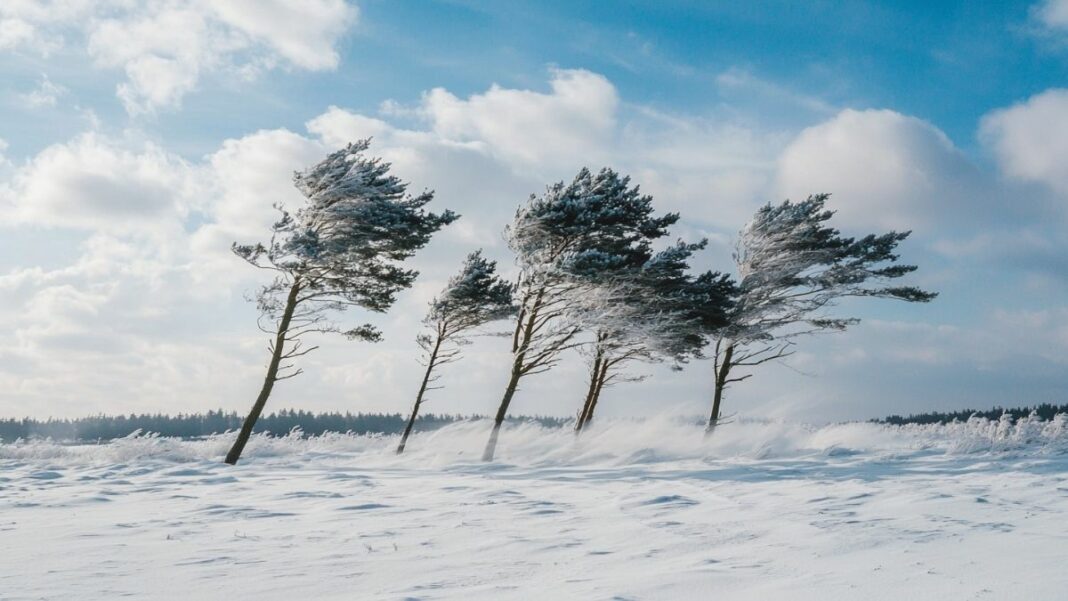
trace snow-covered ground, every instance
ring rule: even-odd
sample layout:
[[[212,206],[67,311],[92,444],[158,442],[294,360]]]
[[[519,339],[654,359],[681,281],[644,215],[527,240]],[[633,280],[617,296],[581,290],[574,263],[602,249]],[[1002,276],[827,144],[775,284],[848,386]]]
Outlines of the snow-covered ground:
[[[392,437],[255,438],[239,467],[220,464],[229,438],[191,442],[140,436],[100,445],[68,446],[39,442],[0,445],[0,599],[419,599],[744,599],[765,600],[1068,599],[1068,421],[976,422],[939,427],[886,427],[865,423],[814,428],[795,424],[742,422],[725,426],[707,443],[698,427],[666,421],[602,422],[578,441],[570,432],[523,425],[505,429],[496,464],[477,461],[488,428],[485,422],[460,423],[413,439],[405,456],[394,456]]]

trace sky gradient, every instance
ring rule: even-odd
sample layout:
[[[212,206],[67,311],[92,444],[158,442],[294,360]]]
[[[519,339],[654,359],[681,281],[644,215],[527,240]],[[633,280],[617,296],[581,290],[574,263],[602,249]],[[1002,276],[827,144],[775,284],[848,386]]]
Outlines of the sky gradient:
[[[271,204],[299,201],[290,176],[346,142],[364,137],[416,190],[435,189],[434,207],[463,214],[414,259],[422,277],[388,315],[370,317],[386,334],[380,345],[329,339],[303,362],[305,375],[279,384],[267,408],[406,412],[418,385],[415,338],[426,305],[468,252],[480,247],[509,274],[515,269],[500,232],[518,204],[553,181],[570,178],[582,167],[611,166],[632,176],[663,210],[683,214],[671,237],[711,239],[695,268],[729,270],[733,235],[760,204],[829,191],[836,224],[847,234],[913,229],[900,248],[904,261],[921,267],[909,282],[941,293],[936,302],[920,306],[876,300],[843,302],[834,313],[864,320],[846,333],[804,340],[795,356],[728,391],[726,413],[822,421],[939,409],[1065,401],[1068,373],[1068,2],[632,2],[170,1],[13,0],[0,4],[0,328],[0,416],[72,416],[105,413],[247,410],[262,380],[267,350],[248,296],[264,277],[229,253],[230,243],[263,240],[274,217]],[[651,378],[605,391],[602,415],[702,414],[710,403],[711,366],[697,361],[679,374],[658,366],[636,368]],[[447,370],[426,411],[490,413],[507,379],[506,344],[487,336]],[[570,415],[581,402],[584,366],[573,354],[552,375],[529,377],[512,405],[515,413]],[[368,316],[352,312],[341,321],[361,324]]]

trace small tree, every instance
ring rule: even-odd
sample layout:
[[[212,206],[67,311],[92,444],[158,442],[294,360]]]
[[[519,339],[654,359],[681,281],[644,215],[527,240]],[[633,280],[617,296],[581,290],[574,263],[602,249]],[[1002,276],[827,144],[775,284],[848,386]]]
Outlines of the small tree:
[[[439,378],[433,374],[436,367],[459,360],[462,346],[468,344],[471,331],[489,322],[506,318],[514,314],[515,308],[512,303],[512,285],[496,275],[496,262],[483,258],[480,250],[468,255],[459,274],[450,279],[442,293],[430,303],[430,309],[423,322],[429,332],[417,336],[417,342],[424,353],[423,359],[426,369],[410,416],[397,448],[398,455],[403,452],[413,428],[426,392],[434,388],[429,385]]]
[[[668,229],[679,217],[675,213],[653,218],[652,199],[630,185],[630,180],[609,169],[603,169],[595,175],[583,168],[570,184],[559,183],[551,185],[542,196],[531,196],[527,204],[519,209],[506,231],[509,247],[515,252],[520,271],[516,286],[518,313],[512,337],[510,375],[482,458],[488,462],[493,459],[500,430],[521,378],[550,370],[558,361],[561,353],[582,344],[578,337],[583,328],[576,316],[582,295],[596,289],[597,279],[644,262],[649,256],[649,240],[665,235]],[[599,267],[597,278],[590,277],[594,263]]]
[[[434,233],[457,218],[450,210],[438,215],[422,210],[434,197],[429,190],[415,197],[406,194],[407,184],[389,174],[390,164],[363,155],[370,142],[364,139],[332,154],[318,164],[293,178],[307,202],[292,214],[278,206],[282,217],[273,227],[269,244],[233,245],[233,252],[253,265],[276,273],[275,279],[261,290],[256,299],[262,318],[275,322],[271,328],[260,328],[274,336],[268,348],[271,356],[263,386],[225,461],[236,464],[276,382],[302,373],[290,362],[318,347],[303,347],[302,337],[313,332],[342,333],[350,338],[378,342],[381,333],[368,324],[344,331],[329,318],[331,314],[353,306],[384,313],[393,303],[397,292],[412,285],[418,273],[400,265],[426,244]]]
[[[692,244],[680,242],[658,253],[638,268],[613,278],[602,287],[604,293],[585,295],[594,341],[588,353],[589,379],[587,394],[574,426],[578,433],[589,425],[604,387],[620,381],[640,381],[644,376],[627,376],[622,370],[627,363],[672,361],[675,370],[692,358],[701,356],[701,349],[708,344],[707,335],[726,325],[735,285],[728,276],[710,271],[696,277],[688,273],[690,259],[694,252],[705,248],[707,240]]]
[[[889,286],[885,283],[915,271],[917,266],[897,264],[899,256],[893,251],[911,232],[892,232],[855,239],[841,236],[838,230],[825,224],[835,213],[824,208],[828,194],[819,194],[797,203],[786,201],[779,205],[762,206],[740,233],[734,256],[739,278],[739,295],[727,326],[715,338],[713,357],[715,378],[713,404],[706,432],[711,433],[720,421],[720,409],[724,391],[729,384],[749,378],[752,374],[734,376],[734,370],[740,367],[752,367],[791,355],[795,339],[804,335],[830,331],[841,331],[860,320],[853,318],[829,318],[822,312],[843,297],[881,297],[913,302],[928,302],[938,295],[910,286]]]

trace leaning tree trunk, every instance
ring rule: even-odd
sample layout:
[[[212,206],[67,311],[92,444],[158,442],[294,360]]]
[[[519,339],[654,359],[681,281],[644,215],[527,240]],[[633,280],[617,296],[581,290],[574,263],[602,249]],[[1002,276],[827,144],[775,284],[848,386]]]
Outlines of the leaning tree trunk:
[[[596,381],[596,386],[591,397],[588,409],[582,429],[588,428],[592,421],[597,404],[605,383],[610,365],[607,360],[602,363],[601,369]]]
[[[492,461],[494,457],[500,430],[507,414],[508,408],[516,390],[521,374],[518,359],[513,368],[509,382],[501,401],[498,411],[496,415],[492,431],[488,440],[482,456],[483,461]]]
[[[587,394],[585,398],[583,406],[576,421],[575,428],[576,434],[580,433],[584,427],[591,412],[591,404],[596,390],[602,357],[602,354],[598,348],[595,359],[590,371],[590,381]]]
[[[519,380],[523,375],[525,368],[524,364],[529,343],[534,333],[539,311],[544,293],[544,287],[538,291],[529,315],[524,316],[520,313],[513,340],[513,363],[510,378],[495,418],[494,425],[482,456],[483,461],[492,461],[494,457],[500,430],[507,414],[508,408],[517,388]]]
[[[427,389],[430,378],[435,365],[442,341],[440,334],[436,340],[435,345],[428,360],[427,368],[416,398],[411,415],[408,421],[397,448],[396,453],[401,454],[405,449],[406,443],[413,429],[425,393]]]
[[[706,437],[711,436],[718,424],[720,417],[720,410],[723,393],[732,364],[731,361],[733,357],[734,348],[733,344],[727,346],[724,354],[723,359],[715,376],[715,385],[712,409],[705,433]]]
[[[580,422],[576,428],[577,433],[589,427],[590,423],[594,421],[594,412],[597,408],[597,402],[600,398],[601,391],[604,387],[604,380],[608,379],[609,360],[603,359],[600,363],[596,370],[592,371],[590,385],[590,393],[586,397],[586,405],[583,409],[580,418]]]
[[[276,381],[281,361],[284,354],[284,345],[292,317],[297,303],[297,299],[300,288],[299,279],[295,278],[287,298],[283,314],[278,327],[272,355],[264,382],[260,392],[249,414],[244,421],[237,438],[225,459],[226,463],[232,465],[237,463],[251,435],[254,426],[261,414]]]

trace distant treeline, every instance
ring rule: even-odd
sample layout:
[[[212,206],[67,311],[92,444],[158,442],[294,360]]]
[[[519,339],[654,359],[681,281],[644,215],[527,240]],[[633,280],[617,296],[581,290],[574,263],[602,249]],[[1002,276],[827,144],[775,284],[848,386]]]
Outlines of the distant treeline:
[[[200,414],[182,414],[174,415],[152,414],[108,416],[104,415],[72,419],[0,419],[0,441],[11,442],[17,439],[48,438],[59,441],[89,441],[121,438],[138,431],[171,437],[194,438],[209,436],[240,428],[244,416],[219,410]],[[404,429],[406,418],[398,413],[316,413],[300,410],[284,410],[262,416],[255,426],[254,432],[267,432],[273,435],[285,435],[297,427],[306,435],[317,435],[330,432],[365,434],[370,433],[397,434]],[[453,422],[479,416],[425,414],[417,418],[415,430],[432,430]],[[516,421],[532,420],[548,426],[559,426],[568,420],[552,417],[516,417]]]
[[[1014,419],[1026,417],[1033,413],[1045,420],[1052,420],[1057,414],[1068,413],[1068,404],[1056,405],[1048,403],[1044,403],[1034,406],[1010,408],[997,407],[987,410],[963,410],[951,412],[930,412],[914,414],[904,417],[897,415],[892,415],[880,420],[874,420],[879,422],[897,425],[908,424],[942,424],[951,422],[955,420],[965,421],[974,416],[994,420],[1000,419],[1002,415],[1008,414]]]

